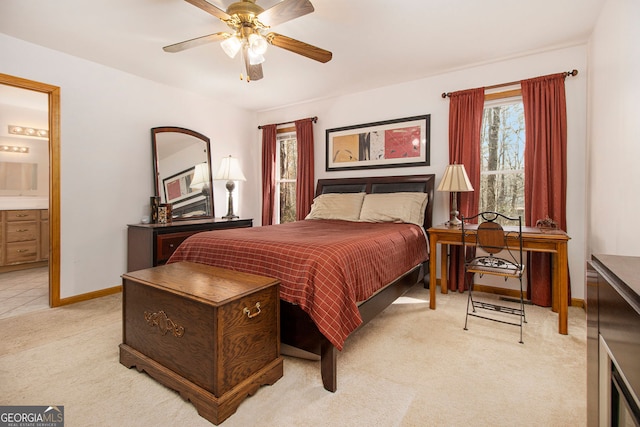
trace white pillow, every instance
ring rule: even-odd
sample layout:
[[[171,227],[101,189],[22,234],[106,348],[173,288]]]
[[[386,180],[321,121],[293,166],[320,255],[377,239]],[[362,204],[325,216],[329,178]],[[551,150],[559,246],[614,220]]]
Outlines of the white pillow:
[[[334,219],[352,221],[358,221],[365,193],[330,193],[320,195],[314,199],[310,212],[305,219]]]
[[[423,226],[426,205],[428,201],[428,197],[427,193],[415,192],[399,192],[397,193],[383,193],[367,194],[364,199],[360,214],[360,221],[369,222],[399,222],[410,223]]]

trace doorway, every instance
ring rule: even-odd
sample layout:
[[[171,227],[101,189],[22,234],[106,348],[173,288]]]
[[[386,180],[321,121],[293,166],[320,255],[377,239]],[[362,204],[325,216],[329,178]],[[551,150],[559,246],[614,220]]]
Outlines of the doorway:
[[[48,114],[48,171],[49,175],[48,186],[48,205],[45,209],[48,215],[48,219],[40,223],[48,226],[48,240],[43,241],[43,256],[48,245],[48,265],[45,269],[46,271],[40,273],[40,281],[44,272],[48,278],[48,307],[55,307],[61,305],[60,294],[60,128],[60,91],[59,87],[8,75],[0,73],[0,85],[46,94],[46,99]],[[16,275],[25,274],[19,271],[10,273]],[[22,278],[16,280],[27,280]]]

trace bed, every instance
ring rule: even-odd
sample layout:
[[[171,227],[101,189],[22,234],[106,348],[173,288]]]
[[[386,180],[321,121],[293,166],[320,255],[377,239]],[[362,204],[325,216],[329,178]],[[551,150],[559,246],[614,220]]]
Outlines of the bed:
[[[169,262],[190,261],[278,278],[281,283],[281,340],[283,344],[316,355],[320,358],[321,374],[324,388],[332,392],[337,389],[337,354],[350,334],[361,327],[419,281],[425,281],[428,264],[428,247],[426,232],[432,223],[434,175],[320,179],[318,183],[313,207],[308,219],[287,224],[199,233],[186,240],[174,253]]]

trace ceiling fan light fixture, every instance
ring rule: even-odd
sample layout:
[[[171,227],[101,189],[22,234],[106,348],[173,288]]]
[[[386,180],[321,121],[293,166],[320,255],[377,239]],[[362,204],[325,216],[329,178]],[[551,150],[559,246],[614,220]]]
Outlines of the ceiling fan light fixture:
[[[254,53],[258,55],[263,55],[267,51],[268,44],[265,38],[259,34],[255,33],[249,35],[248,40],[250,50]]]
[[[261,64],[266,61],[265,60],[264,55],[255,53],[252,49],[248,49],[247,52],[249,60],[250,65],[256,65]]]
[[[322,63],[330,61],[332,57],[331,52],[289,37],[275,33],[266,33],[273,26],[278,25],[313,12],[314,8],[310,0],[287,0],[273,1],[271,6],[266,9],[256,4],[257,0],[228,0],[233,2],[224,10],[212,4],[210,0],[184,0],[189,3],[216,17],[229,27],[230,32],[219,32],[187,40],[163,47],[164,52],[178,52],[212,42],[220,41],[223,51],[231,58],[235,58],[241,49],[241,62],[243,69],[241,80],[246,75],[246,81],[259,80],[264,77],[261,63],[265,62],[265,54],[270,44],[277,47]]]
[[[230,58],[234,58],[242,47],[242,43],[240,39],[236,36],[232,36],[221,42],[221,46],[223,50]]]

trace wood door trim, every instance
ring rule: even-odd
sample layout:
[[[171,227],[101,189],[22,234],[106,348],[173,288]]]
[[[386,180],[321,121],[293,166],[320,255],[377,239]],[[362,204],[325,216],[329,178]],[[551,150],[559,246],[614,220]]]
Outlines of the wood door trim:
[[[60,87],[0,73],[0,84],[3,84],[20,88],[48,94],[49,140],[49,167],[50,171],[49,184],[49,229],[50,237],[49,248],[50,252],[49,263],[49,305],[54,308],[63,304],[60,297]]]

